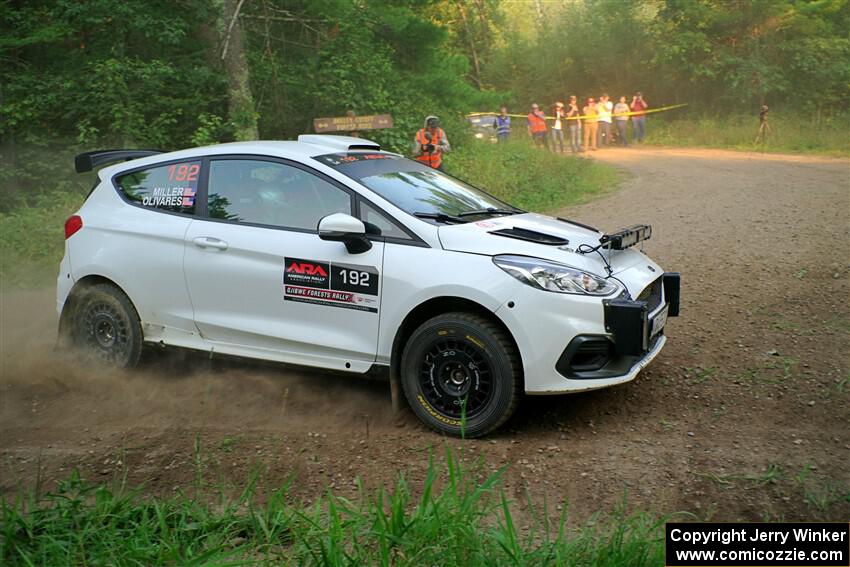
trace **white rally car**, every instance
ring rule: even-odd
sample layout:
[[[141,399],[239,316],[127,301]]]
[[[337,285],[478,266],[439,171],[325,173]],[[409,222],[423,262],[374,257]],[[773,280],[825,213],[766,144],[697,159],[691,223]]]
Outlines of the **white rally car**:
[[[642,225],[606,235],[577,222],[521,211],[468,184],[356,137],[304,135],[295,142],[263,141],[225,144],[168,153],[134,150],[97,151],[76,156],[78,172],[100,167],[99,180],[83,205],[65,224],[66,247],[59,274],[57,298],[61,337],[85,353],[126,368],[138,363],[144,342],[362,374],[379,372],[401,387],[412,410],[430,427],[452,435],[481,436],[504,424],[517,406],[521,394],[553,394],[601,388],[632,380],[665,346],[665,320],[679,311],[679,276],[664,271],[632,245],[650,237],[650,227]]]

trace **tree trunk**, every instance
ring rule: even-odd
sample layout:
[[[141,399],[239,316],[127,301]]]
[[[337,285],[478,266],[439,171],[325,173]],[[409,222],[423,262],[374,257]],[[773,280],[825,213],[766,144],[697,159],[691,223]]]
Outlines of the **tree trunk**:
[[[223,21],[219,27],[223,32],[221,58],[228,80],[229,118],[234,127],[235,139],[241,141],[258,139],[257,115],[255,108],[249,80],[250,76],[245,55],[243,36],[238,14],[246,0],[223,0]]]
[[[482,87],[480,69],[480,65],[477,52],[475,45],[475,39],[471,30],[463,3],[459,0],[456,0],[456,4],[460,14],[464,27],[464,34],[467,40],[473,64],[473,78],[479,91]]]

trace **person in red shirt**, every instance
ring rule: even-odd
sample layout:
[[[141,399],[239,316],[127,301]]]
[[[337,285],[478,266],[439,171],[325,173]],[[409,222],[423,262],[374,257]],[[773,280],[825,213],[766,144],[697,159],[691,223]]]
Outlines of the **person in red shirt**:
[[[534,103],[531,108],[533,110],[527,116],[527,126],[528,132],[537,146],[548,147],[547,138],[547,134],[548,130],[544,113],[539,108],[538,104]]]
[[[632,117],[632,132],[633,142],[642,142],[645,137],[645,121],[646,119],[645,112],[648,107],[648,105],[639,90],[633,97],[630,106],[631,111],[635,113]]]

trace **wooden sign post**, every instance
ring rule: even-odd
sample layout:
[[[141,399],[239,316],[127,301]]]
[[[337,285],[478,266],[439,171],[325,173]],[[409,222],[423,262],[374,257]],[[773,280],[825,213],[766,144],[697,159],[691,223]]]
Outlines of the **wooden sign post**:
[[[393,128],[393,120],[391,114],[360,116],[356,116],[351,113],[347,116],[341,117],[315,118],[313,122],[314,128],[316,133],[346,132],[355,132],[363,130],[371,130]]]

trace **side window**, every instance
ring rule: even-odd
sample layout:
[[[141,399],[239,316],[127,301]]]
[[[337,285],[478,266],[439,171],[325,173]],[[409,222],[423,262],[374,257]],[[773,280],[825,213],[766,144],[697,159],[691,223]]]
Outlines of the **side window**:
[[[116,182],[121,192],[125,195],[127,199],[144,207],[166,211],[188,214],[194,214],[195,208],[195,196],[197,192],[199,174],[201,165],[201,161],[190,161],[161,166],[134,172],[117,177]]]
[[[316,176],[297,168],[279,163],[255,160],[215,160],[210,163],[208,209],[210,218],[224,219],[235,222],[261,224],[289,228],[316,230],[319,220],[326,215],[339,212],[351,215],[351,197],[347,192]]]
[[[381,231],[381,236],[411,240],[410,236],[405,232],[394,222],[365,202],[361,200],[360,205],[360,220],[377,226]]]

